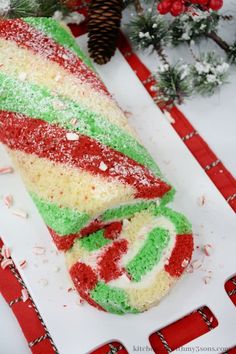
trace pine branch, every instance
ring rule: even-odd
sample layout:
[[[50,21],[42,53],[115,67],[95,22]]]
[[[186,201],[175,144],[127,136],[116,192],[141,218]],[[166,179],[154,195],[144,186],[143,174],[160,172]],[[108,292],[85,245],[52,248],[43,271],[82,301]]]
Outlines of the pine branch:
[[[234,17],[231,15],[221,15],[220,13],[219,17],[220,15],[220,19],[222,19],[224,21],[232,21]]]
[[[168,25],[165,19],[162,17],[152,13],[153,12],[145,12],[141,15],[138,15],[133,19],[129,25],[129,30],[130,38],[132,42],[137,49],[149,49],[156,52],[164,64],[168,64],[167,58],[164,52],[163,46],[167,44],[170,40],[170,36],[168,30]]]
[[[144,10],[140,2],[140,0],[134,0],[134,4],[135,10],[138,15],[142,15],[144,11]]]
[[[160,67],[157,72],[154,76],[156,79],[157,84],[153,87],[153,91],[157,91],[157,102],[162,105],[172,106],[175,104],[182,104],[185,98],[190,96],[192,92],[192,87],[189,74],[188,66],[179,62],[174,65],[164,65]]]
[[[226,42],[215,32],[214,31],[207,33],[206,36],[211,39],[222,49],[227,53],[229,53],[230,49],[230,47],[227,42]]]
[[[154,45],[154,49],[158,56],[165,65],[169,65],[169,63],[166,55],[165,55],[163,47],[160,45]]]

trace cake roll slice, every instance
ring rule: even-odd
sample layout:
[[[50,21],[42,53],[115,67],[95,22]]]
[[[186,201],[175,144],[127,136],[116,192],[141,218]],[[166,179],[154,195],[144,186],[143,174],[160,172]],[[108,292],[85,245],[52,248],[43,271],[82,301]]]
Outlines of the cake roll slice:
[[[149,207],[151,203],[165,203],[172,197],[174,190],[161,174],[159,169],[152,157],[139,141],[126,119],[125,115],[109,93],[103,83],[94,70],[90,61],[83,53],[70,33],[55,20],[44,18],[0,20],[0,141],[4,144],[21,174],[32,197],[51,233],[59,249],[66,249],[71,246],[75,238],[80,237],[105,225],[131,215],[135,212]]]
[[[66,254],[67,264],[72,281],[80,296],[93,306],[101,310],[117,314],[136,313],[142,312],[157,304],[169,291],[183,273],[190,261],[193,250],[193,238],[190,224],[183,215],[165,207],[159,207],[139,212],[128,220],[123,220],[122,228],[119,226],[109,230],[103,229],[76,241],[73,246]]]

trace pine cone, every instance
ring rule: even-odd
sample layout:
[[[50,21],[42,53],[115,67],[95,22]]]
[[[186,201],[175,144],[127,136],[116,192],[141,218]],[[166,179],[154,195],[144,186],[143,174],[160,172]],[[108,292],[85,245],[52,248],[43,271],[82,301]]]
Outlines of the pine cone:
[[[123,0],[92,0],[89,7],[88,28],[89,37],[88,46],[90,55],[94,60],[97,64],[103,64],[107,63],[114,54],[116,49],[119,32],[120,25],[122,14],[123,4]]]

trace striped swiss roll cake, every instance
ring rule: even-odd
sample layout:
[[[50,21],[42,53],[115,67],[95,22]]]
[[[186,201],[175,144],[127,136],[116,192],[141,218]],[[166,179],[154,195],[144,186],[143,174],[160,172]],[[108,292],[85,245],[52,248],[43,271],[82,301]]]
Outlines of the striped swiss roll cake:
[[[105,225],[130,217],[135,213],[147,209],[152,204],[160,203],[164,204],[172,198],[174,190],[162,176],[158,167],[148,152],[142,145],[129,125],[123,112],[111,96],[94,70],[90,61],[83,53],[70,33],[55,20],[44,18],[25,18],[27,19],[0,20],[0,140],[6,147],[10,155],[21,174],[28,190],[51,233],[59,249],[68,249],[76,238],[94,232]]]
[[[170,289],[182,274],[189,263],[193,252],[193,240],[191,226],[184,216],[166,207],[153,207],[148,210],[141,211],[128,220],[123,220],[123,224],[102,229],[85,237],[76,240],[72,248],[66,254],[67,265],[73,282],[81,297],[93,306],[105,311],[117,314],[138,313],[146,310],[155,305],[168,293]]]

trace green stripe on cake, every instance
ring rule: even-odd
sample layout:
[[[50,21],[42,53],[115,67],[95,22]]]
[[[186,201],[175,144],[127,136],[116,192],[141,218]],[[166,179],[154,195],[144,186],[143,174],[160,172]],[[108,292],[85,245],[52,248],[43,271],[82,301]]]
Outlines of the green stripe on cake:
[[[163,207],[169,203],[174,199],[175,192],[176,192],[174,188],[173,187],[166,193],[165,194],[161,199],[160,202],[160,207],[162,207],[163,205]]]
[[[145,210],[155,205],[155,202],[151,201],[147,202],[140,202],[130,205],[123,205],[117,208],[108,209],[101,217],[101,220],[107,222],[105,221],[119,220],[132,217],[135,213]]]
[[[55,20],[51,18],[35,18],[31,17],[22,19],[28,24],[33,27],[38,31],[42,32],[49,37],[59,44],[75,53],[83,62],[95,72],[93,65],[90,59],[85,55],[76,42],[74,38],[69,32],[69,31],[62,27],[60,23]]]
[[[53,203],[50,203],[46,201],[41,199],[37,196],[31,192],[31,196],[38,209],[46,224],[57,233],[62,236],[76,233],[80,231],[86,225],[90,219],[90,216],[85,213],[81,213],[77,211],[73,210],[69,208],[63,208]]]
[[[167,230],[157,227],[152,230],[148,235],[147,239],[144,245],[137,254],[125,267],[127,271],[131,276],[133,281],[137,282],[141,280],[142,276],[143,276],[147,273],[152,270],[155,265],[160,261],[163,251],[166,247],[169,241],[170,237],[169,233]]]
[[[100,230],[86,237],[84,237],[78,240],[79,243],[81,248],[83,248],[90,252],[90,251],[94,251],[101,248],[111,242],[113,240],[108,239],[104,237],[104,230]]]
[[[180,213],[174,211],[168,208],[164,207],[158,207],[160,208],[155,208],[154,211],[153,210],[155,216],[164,216],[168,218],[175,226],[176,232],[178,234],[187,234],[192,233],[192,227],[190,223],[185,216]]]
[[[115,314],[122,315],[128,313],[139,313],[140,311],[132,307],[128,304],[128,297],[124,290],[119,289],[117,288],[113,288],[102,282],[98,282],[96,286],[90,293],[90,297],[103,308],[108,312],[114,313]]]
[[[89,136],[110,147],[126,155],[137,162],[147,167],[157,176],[161,176],[160,170],[145,148],[132,137],[100,115],[92,112],[87,109],[83,108],[78,104],[68,99],[52,95],[48,89],[39,86],[13,79],[0,72],[0,109],[20,113],[30,117],[38,118],[50,123],[54,123],[71,130],[76,130],[82,134]],[[77,118],[78,122],[76,127],[70,123],[71,120]]]

